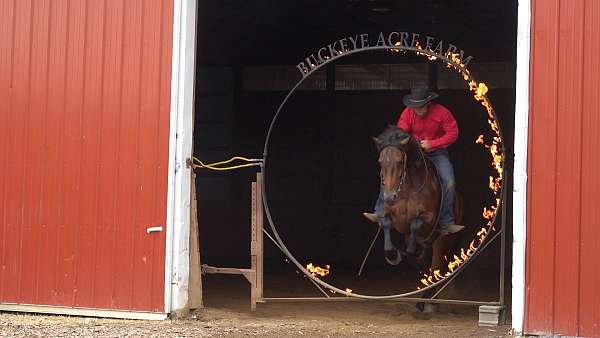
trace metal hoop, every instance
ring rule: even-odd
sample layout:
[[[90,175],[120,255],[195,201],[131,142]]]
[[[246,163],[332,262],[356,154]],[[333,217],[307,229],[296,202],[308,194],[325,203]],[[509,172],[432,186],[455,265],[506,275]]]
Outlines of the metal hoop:
[[[433,283],[420,289],[404,293],[382,296],[366,295],[352,292],[351,293],[336,287],[324,281],[308,272],[304,266],[298,262],[285,245],[278,232],[272,218],[267,198],[266,184],[267,180],[266,173],[266,168],[268,157],[268,148],[271,134],[273,130],[278,117],[286,103],[295,91],[303,82],[307,78],[314,72],[330,62],[349,55],[361,52],[380,50],[389,50],[410,51],[438,59],[457,68],[471,81],[475,81],[475,79],[467,70],[463,65],[457,64],[444,55],[435,54],[433,51],[412,47],[401,46],[375,46],[352,50],[331,58],[326,59],[323,63],[317,65],[301,79],[295,85],[286,96],[278,108],[272,120],[267,133],[264,145],[263,154],[263,177],[261,186],[263,197],[264,210],[272,232],[281,249],[290,261],[311,280],[324,287],[341,294],[351,297],[374,300],[394,299],[412,296],[419,294],[450,281],[466,267],[466,263],[462,264],[447,277]],[[486,237],[474,255],[476,255],[478,250],[483,250],[497,235],[490,238]],[[502,133],[499,123],[497,125],[502,154],[504,155],[505,151]],[[500,204],[503,208],[503,199],[506,180],[503,178],[500,193]],[[498,214],[495,213],[488,230],[492,227]],[[493,108],[491,112],[495,121],[499,122]],[[505,166],[505,156],[503,156],[501,164],[504,171]],[[482,95],[487,101],[487,95]],[[468,261],[476,256],[471,256]]]

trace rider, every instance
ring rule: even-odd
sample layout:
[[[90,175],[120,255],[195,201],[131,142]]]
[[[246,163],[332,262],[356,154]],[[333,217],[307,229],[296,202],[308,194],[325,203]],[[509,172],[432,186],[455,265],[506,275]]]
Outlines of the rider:
[[[440,104],[431,101],[439,96],[425,87],[411,88],[411,93],[402,97],[405,107],[396,126],[411,134],[419,143],[421,147],[435,165],[443,186],[443,199],[439,220],[440,234],[445,235],[463,230],[464,226],[455,224],[454,209],[455,180],[453,167],[446,148],[456,141],[459,133],[457,123],[451,112],[445,107]],[[374,213],[362,213],[366,218],[373,222],[383,224],[391,222],[385,215],[383,209],[383,190],[382,187],[376,204]]]

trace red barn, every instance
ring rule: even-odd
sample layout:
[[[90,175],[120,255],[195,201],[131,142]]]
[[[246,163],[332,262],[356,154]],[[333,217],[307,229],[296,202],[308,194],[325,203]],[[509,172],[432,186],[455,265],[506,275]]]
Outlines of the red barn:
[[[0,188],[2,201],[0,234],[0,309],[9,310],[101,315],[121,317],[160,318],[186,304],[178,304],[177,291],[171,292],[171,285],[178,285],[172,264],[181,258],[172,256],[173,242],[181,234],[174,230],[176,214],[174,192],[175,173],[174,122],[176,100],[185,100],[170,84],[177,81],[178,74],[173,74],[173,56],[178,57],[177,43],[173,43],[174,26],[181,35],[182,1],[141,0],[129,1],[8,0],[0,2],[0,87],[1,150],[4,165]]]
[[[600,282],[598,254],[600,247],[596,238],[600,224],[597,203],[600,190],[597,150],[600,146],[600,138],[597,128],[600,118],[599,104],[600,86],[598,79],[600,68],[596,59],[600,46],[600,3],[592,0],[562,1],[536,1],[531,2],[531,42],[529,68],[529,109],[527,151],[526,256],[525,263],[525,301],[524,332],[584,336],[600,336],[600,294],[597,286]]]
[[[191,156],[196,52],[196,0],[128,0],[4,0],[0,2],[0,147],[3,160],[0,187],[0,310],[159,319],[188,306],[190,210],[190,171],[185,162]],[[595,237],[599,225],[596,203],[600,188],[596,151],[600,146],[598,101],[600,97],[600,67],[594,57],[600,49],[600,3],[594,0],[518,1],[517,62],[514,142],[512,326],[517,332],[593,336],[600,336],[600,295],[597,291],[600,247]]]

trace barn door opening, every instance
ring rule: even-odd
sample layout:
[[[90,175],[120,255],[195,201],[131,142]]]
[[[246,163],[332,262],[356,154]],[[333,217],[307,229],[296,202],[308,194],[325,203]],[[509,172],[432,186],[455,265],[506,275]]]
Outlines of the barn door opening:
[[[474,142],[487,121],[456,74],[420,58],[373,51],[341,60],[313,74],[291,99],[274,136],[268,180],[271,209],[286,241],[306,263],[332,266],[330,278],[350,286],[374,231],[359,214],[370,209],[378,193],[375,151],[369,137],[378,134],[388,123],[395,123],[402,108],[401,98],[416,83],[426,84],[440,94],[440,102],[453,110],[461,128],[461,139],[450,149],[461,188],[467,197],[467,223],[479,224],[482,210],[479,202],[487,197],[487,160]],[[297,64],[312,51],[346,36],[364,33],[375,36],[382,31],[407,31],[436,37],[457,45],[474,57],[469,66],[479,80],[487,83],[505,135],[507,172],[511,173],[514,133],[517,2],[474,2],[445,4],[441,0],[412,5],[391,1],[335,1],[327,4],[309,5],[294,1],[275,5],[268,2],[226,3],[206,0],[198,2],[198,37],[194,133],[194,155],[206,162],[219,161],[237,155],[260,158],[266,130],[281,100],[298,80]],[[197,179],[198,223],[203,262],[219,266],[249,266],[250,185],[255,173],[251,170],[221,173],[199,171]],[[291,290],[294,295],[320,295],[294,269],[274,246],[265,241],[265,293],[284,295]],[[498,291],[498,260],[500,250],[498,243],[482,257],[448,290],[459,297],[490,296]],[[378,242],[370,261],[369,273],[357,285],[373,292],[386,292],[399,286],[414,287],[416,272],[408,267],[397,269],[386,267]],[[247,284],[243,279],[224,276],[205,276],[205,305],[247,307]],[[506,214],[511,215],[512,195],[509,189]],[[507,228],[510,243],[512,225],[509,217]],[[511,252],[508,246],[506,263],[511,266]],[[232,289],[239,293],[233,299],[227,296]],[[305,12],[310,13],[311,25],[305,22]],[[510,281],[510,268],[504,278]],[[510,173],[508,187],[513,186]]]

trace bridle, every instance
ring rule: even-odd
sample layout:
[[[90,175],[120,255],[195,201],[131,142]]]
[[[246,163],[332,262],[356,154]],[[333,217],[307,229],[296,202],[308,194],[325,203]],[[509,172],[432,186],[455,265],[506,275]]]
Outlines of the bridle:
[[[403,191],[406,179],[406,175],[407,153],[401,150],[397,147],[396,148],[400,151],[402,158],[403,166],[403,170],[400,179],[399,183],[397,187],[394,192],[398,194]],[[385,186],[385,182],[383,177],[381,177],[381,183],[384,187]]]
[[[399,183],[394,192],[399,195],[404,189],[406,180],[407,170],[406,171],[407,163],[407,154],[408,152],[401,149],[397,146],[392,146],[400,151],[402,157],[401,159],[403,163],[403,168]],[[427,182],[427,178],[429,177],[428,171],[429,171],[427,162],[423,151],[420,146],[416,146],[418,147],[420,156],[425,168],[425,176],[422,185],[416,191],[417,193],[421,191],[424,187]],[[381,180],[382,186],[385,183],[382,176]],[[412,142],[412,137],[411,140]]]

